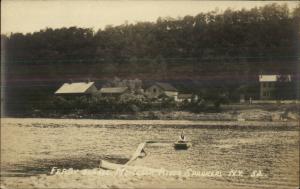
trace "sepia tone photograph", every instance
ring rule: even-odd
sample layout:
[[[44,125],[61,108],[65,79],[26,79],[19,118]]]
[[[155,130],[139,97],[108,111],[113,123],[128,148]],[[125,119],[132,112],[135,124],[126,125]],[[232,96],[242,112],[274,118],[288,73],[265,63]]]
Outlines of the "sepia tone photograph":
[[[142,189],[146,188],[173,189],[199,188],[204,189],[299,189],[300,106],[300,1],[251,1],[175,0],[1,0],[1,122],[0,189]]]

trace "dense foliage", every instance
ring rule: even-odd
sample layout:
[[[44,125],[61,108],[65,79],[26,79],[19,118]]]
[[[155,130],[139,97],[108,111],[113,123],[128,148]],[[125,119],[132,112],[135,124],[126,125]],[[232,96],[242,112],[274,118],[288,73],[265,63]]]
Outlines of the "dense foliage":
[[[143,111],[169,111],[180,110],[194,112],[205,112],[210,111],[215,112],[220,110],[221,103],[224,104],[224,101],[220,101],[220,99],[207,100],[202,98],[195,100],[191,101],[175,102],[174,99],[168,97],[164,97],[153,99],[149,99],[141,95],[125,94],[120,97],[116,98],[112,97],[104,97],[100,95],[95,95],[90,97],[86,96],[72,97],[61,97],[59,96],[53,97],[49,100],[47,112],[51,114],[55,113],[64,114],[76,113],[83,114],[117,114],[121,113],[132,114]]]
[[[59,63],[63,62],[68,63],[80,62],[91,63],[99,63],[103,62],[124,63],[129,62],[133,64],[150,63],[154,60],[162,64],[165,58],[168,62],[176,61],[197,61],[205,60],[241,58],[250,61],[254,61],[258,59],[279,58],[292,58],[296,56],[299,42],[299,7],[291,12],[286,5],[271,4],[258,8],[254,8],[250,10],[239,10],[235,11],[228,9],[222,13],[213,12],[205,13],[201,13],[195,16],[186,16],[178,19],[170,18],[159,18],[156,23],[142,22],[135,24],[124,24],[116,27],[108,26],[103,30],[99,30],[96,32],[89,28],[79,28],[75,27],[56,29],[47,28],[38,32],[24,34],[20,33],[13,33],[8,37],[4,35],[6,46],[6,57],[8,62],[23,63]]]

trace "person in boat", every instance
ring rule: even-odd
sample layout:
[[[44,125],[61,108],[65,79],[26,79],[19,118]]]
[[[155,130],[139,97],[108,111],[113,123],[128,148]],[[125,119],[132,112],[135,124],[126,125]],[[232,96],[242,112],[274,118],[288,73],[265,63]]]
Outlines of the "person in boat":
[[[143,149],[142,149],[140,154],[139,157],[141,158],[146,156],[147,154],[145,150]]]
[[[180,137],[179,136],[180,140],[178,141],[182,142],[185,142],[186,140],[185,136],[184,135],[183,131],[182,130]]]
[[[145,150],[144,151],[144,147],[141,152],[142,153],[144,153],[146,155],[147,154]]]

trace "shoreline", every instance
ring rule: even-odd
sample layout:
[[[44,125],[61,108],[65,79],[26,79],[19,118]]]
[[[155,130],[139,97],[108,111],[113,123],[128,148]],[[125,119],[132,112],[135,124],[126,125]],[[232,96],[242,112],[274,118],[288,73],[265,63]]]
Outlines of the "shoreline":
[[[3,126],[11,124],[16,124],[20,126],[24,126],[33,124],[33,126],[42,127],[46,125],[50,127],[59,127],[61,123],[65,126],[96,127],[110,127],[108,126],[116,127],[123,126],[121,127],[148,126],[154,127],[159,126],[169,126],[188,127],[211,128],[224,128],[228,127],[233,128],[242,128],[246,127],[263,128],[269,127],[274,128],[289,128],[293,127],[298,128],[300,125],[300,121],[218,121],[204,121],[178,120],[127,120],[115,119],[111,120],[105,119],[68,119],[60,118],[62,119],[52,118],[15,118],[7,117],[5,118],[1,118],[1,125]]]
[[[69,113],[36,111],[24,113],[16,114],[3,114],[3,117],[23,118],[52,119],[69,119],[84,120],[88,119],[97,120],[143,120],[169,120],[180,121],[184,120],[193,121],[239,121],[253,121],[278,122],[300,121],[299,107],[297,104],[279,105],[270,104],[268,105],[236,105],[232,104],[222,106],[221,110],[216,112],[195,112],[175,110],[155,110],[147,111],[131,112],[133,113],[127,112],[119,113],[115,112],[109,113],[88,113],[81,110],[75,110]]]

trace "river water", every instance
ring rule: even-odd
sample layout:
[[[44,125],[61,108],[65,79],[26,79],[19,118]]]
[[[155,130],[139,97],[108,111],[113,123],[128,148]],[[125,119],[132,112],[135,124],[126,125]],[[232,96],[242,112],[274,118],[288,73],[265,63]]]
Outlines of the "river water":
[[[55,124],[48,121],[38,124],[28,121],[23,125],[21,120],[17,123],[9,121],[2,125],[1,130],[1,175],[5,177],[25,177],[40,174],[48,174],[52,167],[83,169],[89,169],[98,167],[100,158],[117,163],[125,163],[141,142],[148,141],[154,141],[159,142],[146,147],[147,156],[137,161],[138,165],[161,169],[174,170],[190,170],[206,172],[212,171],[219,171],[223,176],[208,178],[219,182],[232,183],[241,186],[285,188],[294,188],[299,185],[299,134],[297,129],[283,129],[237,128],[223,128],[191,127],[183,128],[175,125],[159,126],[149,123],[145,125],[121,126],[116,124],[110,125],[85,125],[77,124],[73,126],[67,125],[63,121],[57,120]],[[192,147],[187,150],[176,151],[171,144],[177,140],[182,130],[187,138],[192,143]],[[230,176],[230,171],[240,171],[243,176]]]

